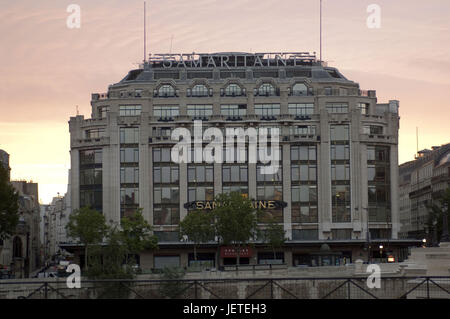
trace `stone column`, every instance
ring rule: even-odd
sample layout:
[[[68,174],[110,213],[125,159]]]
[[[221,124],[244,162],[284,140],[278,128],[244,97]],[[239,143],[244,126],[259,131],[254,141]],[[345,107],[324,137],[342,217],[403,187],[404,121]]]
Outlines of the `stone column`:
[[[319,216],[319,239],[327,239],[328,235],[324,234],[331,231],[331,179],[330,156],[330,129],[328,123],[328,115],[324,105],[319,105],[320,115],[321,120],[319,130],[321,141],[317,149],[317,165],[318,175],[317,179],[318,183],[319,200],[318,204]]]
[[[284,229],[286,233],[285,235],[290,241],[292,238],[292,229],[291,206],[291,172],[290,149],[290,144],[282,144],[282,166],[283,172],[282,170],[283,184],[283,198],[284,202],[288,203],[288,206],[283,209],[283,215]]]
[[[394,144],[396,145],[391,145],[390,150],[390,179],[391,183],[390,188],[391,194],[390,198],[391,198],[392,237],[392,239],[398,239],[398,233],[400,229],[399,209],[398,188],[399,179],[398,160],[398,145]]]

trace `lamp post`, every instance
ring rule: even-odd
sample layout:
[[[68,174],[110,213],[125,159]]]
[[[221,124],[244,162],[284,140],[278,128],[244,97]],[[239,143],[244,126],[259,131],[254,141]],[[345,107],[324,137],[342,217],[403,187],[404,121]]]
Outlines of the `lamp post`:
[[[447,217],[448,211],[448,203],[446,202],[444,202],[442,206],[443,206],[443,230],[441,240],[440,242],[450,242],[450,239],[448,227],[448,215]]]
[[[384,246],[381,244],[379,245],[380,253],[380,261],[381,263],[383,259],[382,255]]]

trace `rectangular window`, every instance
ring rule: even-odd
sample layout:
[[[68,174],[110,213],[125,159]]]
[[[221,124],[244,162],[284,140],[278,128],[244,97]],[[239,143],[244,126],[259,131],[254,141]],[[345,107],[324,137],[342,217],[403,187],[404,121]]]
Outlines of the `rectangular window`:
[[[248,175],[247,166],[225,166],[225,164],[222,168],[222,182],[226,183],[227,182],[247,182],[248,180]]]
[[[80,151],[79,155],[80,157],[80,165],[98,164],[102,164],[102,150],[83,150],[85,151]]]
[[[156,184],[178,184],[179,180],[179,170],[178,166],[160,166],[162,167],[155,166],[153,170],[153,183]]]
[[[100,106],[98,109],[99,116],[102,118],[106,118],[107,116],[107,114],[110,110],[110,106]]]
[[[312,125],[303,125],[301,126],[291,126],[289,127],[291,136],[302,135],[315,135],[316,133],[316,126]]]
[[[153,148],[153,162],[161,162],[172,163],[171,158],[171,148],[165,147],[167,148]]]
[[[326,108],[329,114],[330,113],[348,113],[348,103],[326,103]]]
[[[383,126],[375,125],[367,125],[363,126],[363,134],[376,135],[382,135],[383,133]]]
[[[350,136],[349,135],[349,125],[331,125],[330,128],[330,133],[331,141],[348,141]]]
[[[192,187],[188,188],[188,201],[212,201],[214,198],[214,188],[212,187],[206,187],[200,186],[198,187]]]
[[[212,166],[191,165],[189,166],[188,167],[188,182],[191,183],[212,183],[213,181],[214,171],[214,167]]]
[[[138,184],[139,182],[139,168],[137,167],[121,167],[120,172],[120,182],[123,184]]]
[[[213,114],[213,109],[212,105],[187,105],[187,115],[193,117],[197,118],[201,118],[205,117],[207,118]]]
[[[367,103],[359,103],[358,102],[357,107],[360,111],[362,115],[368,115],[369,113],[369,104]]]
[[[131,127],[133,128],[120,128],[120,143],[123,144],[138,144],[139,142],[139,128],[135,127]]]
[[[233,105],[221,105],[221,115],[231,117],[241,117],[246,115],[247,113],[247,105],[243,104],[235,104]]]
[[[280,115],[280,104],[255,104],[255,114],[261,116],[266,116],[264,117],[271,116],[276,116]]]
[[[101,129],[93,129],[87,130],[85,131],[86,137],[86,139],[93,139],[103,137],[105,136],[105,131],[102,127]]]
[[[142,106],[140,105],[120,105],[119,108],[119,115],[122,116],[139,116],[141,113]]]
[[[350,229],[332,229],[332,239],[335,240],[350,240],[352,235],[352,230]]]
[[[178,207],[171,207],[164,206],[160,207],[154,208],[153,213],[154,225],[178,225],[180,220],[180,216],[179,209]]]
[[[154,117],[163,118],[167,118],[179,116],[179,106],[168,105],[166,106],[155,106],[153,107],[153,111]]]
[[[137,148],[121,148],[120,151],[120,162],[123,163],[138,163],[139,161],[139,149]]]
[[[288,107],[288,111],[290,115],[300,116],[304,116],[311,115],[314,113],[314,104],[312,103],[303,103],[301,104],[289,104]]]
[[[139,189],[137,188],[121,188],[120,192],[121,194],[121,204],[124,205],[138,205],[139,203]]]

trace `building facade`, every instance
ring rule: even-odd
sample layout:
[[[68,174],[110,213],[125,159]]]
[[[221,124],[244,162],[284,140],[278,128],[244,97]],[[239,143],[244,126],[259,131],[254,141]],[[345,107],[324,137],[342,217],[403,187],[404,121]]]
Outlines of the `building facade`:
[[[10,182],[17,192],[19,196],[18,203],[19,208],[18,210],[19,220],[14,234],[8,238],[0,242],[0,266],[7,269],[10,274],[16,278],[24,278],[29,277],[31,273],[39,267],[41,263],[40,252],[40,221],[38,195],[38,184],[24,181],[12,181]],[[4,151],[0,149],[0,164],[10,172],[9,161],[9,155]]]
[[[429,227],[430,206],[434,204],[440,205],[439,200],[446,189],[450,187],[450,144],[446,144],[441,146],[435,146],[430,150],[426,149],[418,152],[415,160],[401,164],[399,168],[400,181],[400,216],[401,226],[399,234],[401,238],[425,239],[429,242],[437,241],[435,237],[433,240],[433,229]]]
[[[257,201],[275,201],[284,203],[267,209],[285,229],[288,240],[279,258],[287,264],[339,264],[344,260],[364,259],[368,254],[367,243],[373,241],[388,242],[388,253],[398,255],[406,243],[399,240],[398,155],[399,102],[377,103],[376,91],[361,91],[359,84],[348,79],[336,69],[316,60],[315,56],[307,53],[258,54],[242,53],[219,53],[199,55],[156,55],[147,60],[140,69],[132,70],[120,82],[109,86],[107,93],[92,94],[92,115],[88,120],[81,116],[70,117],[71,153],[71,205],[74,209],[84,206],[90,206],[102,212],[108,221],[116,222],[139,207],[159,238],[160,249],[157,253],[141,254],[141,264],[150,267],[171,263],[185,265],[192,259],[190,244],[180,240],[177,231],[178,224],[193,206],[188,203],[206,203],[222,192],[238,191]],[[242,163],[174,163],[171,159],[171,149],[178,141],[170,138],[174,129],[181,127],[192,129],[195,120],[202,121],[203,130],[214,127],[224,131],[228,128],[279,130],[280,169],[273,175],[261,174],[262,164],[248,162],[248,150]],[[338,257],[316,259],[314,253],[325,242]],[[264,262],[264,247],[248,254],[249,263]],[[233,263],[222,253],[221,264]],[[205,259],[211,258],[211,251],[205,245]],[[386,252],[373,256],[382,258]]]

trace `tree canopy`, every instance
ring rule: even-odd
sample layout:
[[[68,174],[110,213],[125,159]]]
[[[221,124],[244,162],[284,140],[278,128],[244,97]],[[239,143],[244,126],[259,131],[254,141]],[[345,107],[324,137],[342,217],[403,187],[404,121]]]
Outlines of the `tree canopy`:
[[[19,220],[19,206],[18,202],[19,196],[14,187],[10,184],[9,179],[8,171],[0,164],[0,239],[3,240],[9,237],[14,234],[17,225]]]
[[[243,196],[238,192],[232,192],[228,194],[226,193],[220,194],[216,197],[217,207],[213,210],[216,221],[215,225],[217,234],[225,245],[230,245],[235,249],[237,256],[237,265],[240,261],[240,254],[242,246],[246,245],[251,239],[255,237],[257,229],[257,218],[256,214],[257,210],[252,205],[251,200]]]
[[[214,215],[210,212],[202,210],[197,210],[193,211],[190,211],[185,218],[179,223],[180,236],[187,236],[189,240],[194,243],[194,259],[197,260],[197,253],[196,249],[199,244],[210,241],[210,240],[214,239],[215,230],[214,227]]]
[[[85,266],[87,270],[89,267],[88,248],[90,245],[101,244],[108,231],[108,227],[106,224],[105,217],[99,212],[88,207],[84,207],[76,210],[69,216],[69,221],[66,227],[69,236],[77,240],[85,246]]]

